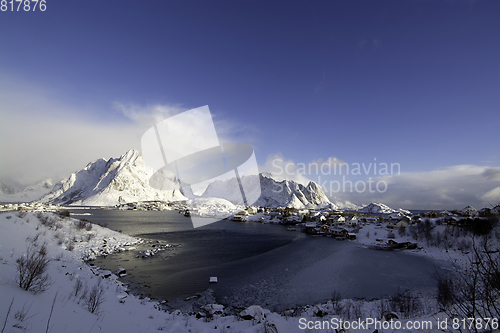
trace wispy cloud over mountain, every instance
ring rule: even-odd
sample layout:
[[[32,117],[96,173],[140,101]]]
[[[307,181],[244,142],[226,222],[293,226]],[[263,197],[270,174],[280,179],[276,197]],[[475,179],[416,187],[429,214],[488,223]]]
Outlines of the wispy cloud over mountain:
[[[115,101],[112,106],[117,110],[121,112],[125,117],[137,123],[154,124],[162,120],[170,117],[180,113],[188,110],[180,105],[165,105],[159,104],[144,106],[133,104],[125,104]]]
[[[337,195],[350,201],[367,203],[376,201],[380,201],[392,206],[399,206],[410,209],[443,209],[464,208],[461,206],[472,205],[480,208],[500,203],[500,168],[471,165],[457,165],[426,172],[402,173],[398,175],[381,177],[373,180],[377,181],[382,180],[388,184],[387,189],[384,193],[356,192],[350,192],[338,193]]]
[[[268,172],[283,179],[291,179],[303,184],[313,181],[319,184],[330,199],[338,199],[345,200],[359,204],[367,204],[371,202],[383,202],[390,206],[412,209],[458,209],[471,204],[479,208],[497,204],[500,200],[500,168],[494,167],[471,165],[462,165],[450,166],[429,171],[417,172],[408,172],[400,171],[399,165],[395,165],[391,172],[391,164],[383,163],[348,163],[335,157],[331,157],[327,159],[317,159],[307,163],[295,162],[279,153],[268,156],[266,163],[260,167],[262,172]],[[383,172],[382,168],[387,165],[388,169]]]
[[[112,102],[100,112],[91,107],[69,102],[62,102],[54,92],[18,81],[13,84],[0,84],[0,96],[2,110],[9,111],[1,114],[0,129],[0,155],[0,172],[1,180],[14,184],[25,186],[34,184],[48,178],[57,181],[82,168],[90,161],[109,156],[118,156],[131,149],[141,150],[141,137],[147,129],[162,120],[188,110],[182,105],[161,104],[143,105],[122,103],[118,101]],[[226,142],[250,142],[256,130],[250,126],[243,125],[237,121],[220,117],[218,113],[212,111],[213,120],[221,141]],[[114,113],[114,118],[100,117],[99,113]],[[183,138],[179,137],[177,144],[182,143]]]

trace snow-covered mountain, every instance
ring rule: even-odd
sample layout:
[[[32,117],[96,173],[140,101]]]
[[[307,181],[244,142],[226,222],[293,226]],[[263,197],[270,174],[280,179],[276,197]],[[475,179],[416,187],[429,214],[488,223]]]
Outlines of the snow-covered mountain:
[[[11,187],[0,181],[0,194],[3,195],[10,195],[15,193],[16,192],[14,188]]]
[[[151,186],[150,178],[155,171],[146,166],[139,151],[131,150],[118,158],[100,159],[90,163],[83,169],[70,175],[67,179],[55,185],[50,193],[45,194],[39,201],[49,203],[68,205],[86,205],[109,206],[130,202],[155,200],[168,201],[175,201],[200,198],[192,193],[189,186],[182,184],[172,175],[162,175],[161,180],[163,187]],[[303,185],[291,180],[285,180],[274,177],[270,174],[258,174],[260,175],[242,176],[241,181],[244,188],[256,191],[255,193],[246,193],[247,198],[259,198],[253,205],[269,207],[283,207],[306,208],[330,207],[334,209],[357,208],[352,203],[339,201],[332,203],[318,184],[311,181],[308,185]],[[235,179],[219,180],[212,183],[207,187],[201,198],[217,198],[225,199],[236,205],[243,205],[239,185]],[[258,196],[258,187],[250,186],[260,181],[262,195]]]
[[[54,186],[51,179],[47,179],[35,185],[28,186],[23,191],[17,191],[1,182],[0,183],[0,202],[29,202],[38,200],[44,196],[51,191]]]
[[[340,199],[336,197],[330,198],[329,198],[331,202],[341,210],[345,210],[354,211],[362,208],[362,206],[360,205],[355,204],[349,201]]]
[[[73,174],[67,179],[57,184],[51,192],[41,198],[41,202],[71,205],[91,205],[108,206],[128,202],[153,200],[172,201],[184,200],[196,197],[191,193],[186,193],[185,197],[182,192],[190,189],[187,185],[181,190],[180,183],[172,176],[162,178],[167,184],[168,190],[159,190],[150,186],[149,179],[154,171],[145,166],[140,152],[132,150],[118,158],[100,159],[90,163],[83,169]],[[336,209],[336,205],[332,204],[318,184],[311,182],[306,186],[291,180],[277,180],[269,174],[261,174],[240,178],[245,188],[256,188],[251,186],[245,186],[260,181],[261,187],[261,195],[254,205],[273,207],[279,206],[300,208],[329,206]],[[203,194],[201,198],[221,198],[238,205],[242,204],[238,183],[234,180],[216,181],[210,184]],[[247,193],[247,197],[252,197],[252,193]]]
[[[371,214],[369,213],[380,214],[388,214],[400,212],[404,214],[410,214],[410,211],[399,208],[400,209],[393,209],[384,204],[380,203],[370,203],[370,204],[362,208],[357,210],[357,212]]]
[[[316,183],[311,181],[307,186],[300,184],[292,180],[276,180],[272,175],[265,173],[258,174],[260,175],[242,176],[241,181],[244,188],[252,188],[251,184],[257,181],[256,177],[259,177],[261,188],[261,194],[259,198],[253,205],[268,207],[286,207],[301,208],[310,207],[312,208],[330,206],[336,208],[327,197],[320,186]],[[235,204],[242,204],[241,199],[240,190],[237,182],[231,179],[222,181],[220,180],[210,183],[201,197],[214,197],[223,198]]]
[[[186,200],[181,191],[178,183],[174,179],[164,178],[167,190],[159,190],[149,185],[149,180],[155,170],[146,167],[139,151],[131,150],[118,158],[100,159],[90,163],[83,169],[75,173],[71,174],[69,178],[56,185],[52,191],[39,201],[58,204],[109,206],[129,202],[154,200],[169,201]]]

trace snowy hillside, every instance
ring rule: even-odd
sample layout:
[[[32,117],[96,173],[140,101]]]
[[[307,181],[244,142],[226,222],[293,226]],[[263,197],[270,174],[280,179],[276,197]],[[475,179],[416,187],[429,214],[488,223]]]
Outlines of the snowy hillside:
[[[253,205],[269,207],[292,207],[296,208],[315,207],[323,207],[328,205],[332,205],[319,185],[311,181],[307,186],[298,183],[292,180],[277,180],[271,175],[262,173],[258,176],[254,175],[241,177],[241,181],[244,188],[251,188],[251,186],[245,186],[245,184],[253,184],[256,180],[255,176],[260,178],[261,190],[261,196]],[[241,199],[240,190],[237,182],[231,179],[223,181],[216,181],[210,184],[201,197],[214,197],[223,198],[235,204],[241,204]],[[336,206],[331,207],[336,209]]]
[[[174,181],[166,179],[171,184],[166,184],[169,190],[159,190],[149,186],[149,178],[153,175],[153,170],[146,167],[140,153],[135,150],[131,150],[118,158],[100,159],[90,163],[83,169],[75,173],[71,174],[69,178],[56,185],[52,191],[39,201],[58,204],[107,206],[130,202],[156,200],[169,201],[186,200],[180,190],[180,186]]]
[[[407,210],[401,209],[393,209],[384,204],[380,203],[370,203],[370,204],[358,210],[357,211],[361,213],[365,213],[384,214],[389,214],[399,212],[406,214],[410,214],[411,213]]]
[[[362,208],[362,206],[360,205],[355,204],[349,201],[340,199],[335,197],[331,198],[330,197],[330,201],[341,210],[347,210],[352,211],[357,210]]]
[[[35,201],[41,198],[50,192],[54,186],[50,178],[35,185],[29,186],[22,191],[18,191],[0,182],[0,202],[28,202]]]

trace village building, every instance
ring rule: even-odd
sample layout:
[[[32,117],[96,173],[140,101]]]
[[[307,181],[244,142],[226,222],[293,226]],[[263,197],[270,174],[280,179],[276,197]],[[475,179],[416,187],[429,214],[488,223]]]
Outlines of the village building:
[[[345,223],[347,226],[352,227],[357,226],[359,223],[358,217],[357,216],[353,216],[349,218]]]

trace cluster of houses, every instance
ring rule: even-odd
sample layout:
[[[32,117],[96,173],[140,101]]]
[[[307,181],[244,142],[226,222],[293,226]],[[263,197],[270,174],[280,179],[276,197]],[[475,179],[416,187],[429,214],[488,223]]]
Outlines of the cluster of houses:
[[[401,212],[383,215],[374,215],[351,212],[349,213],[337,211],[330,209],[319,210],[314,209],[272,208],[256,207],[248,207],[234,215],[232,219],[239,222],[250,221],[258,221],[264,223],[276,223],[288,225],[301,225],[302,231],[314,236],[326,236],[341,240],[355,240],[359,230],[363,225],[372,224],[391,230],[397,230],[401,228],[406,228],[413,224],[421,222],[423,216],[412,216],[406,215]],[[391,239],[391,243],[384,244],[384,249],[409,249],[416,248],[416,244],[410,243],[406,244],[398,243]]]
[[[316,219],[303,223],[302,227],[304,232],[312,235],[329,236],[341,240],[345,239],[352,240],[356,240],[356,234],[359,229],[359,227],[367,223],[379,223],[380,219],[376,217],[341,214],[337,213],[332,213],[330,214],[321,214]]]
[[[345,228],[333,225],[324,224],[320,226],[314,222],[308,222],[303,225],[303,230],[307,233],[312,235],[325,236],[329,236],[334,237],[337,239],[348,239],[352,240],[356,239],[356,233],[350,232]]]
[[[141,201],[137,202],[133,202],[120,204],[115,206],[114,208],[120,210],[131,210],[152,211],[157,211],[172,210],[178,208],[176,204],[168,202],[160,201]]]
[[[397,242],[393,239],[395,235],[391,232],[418,224],[428,219],[445,224],[461,227],[471,217],[483,216],[487,214],[499,215],[500,205],[490,209],[483,209],[478,211],[471,207],[466,207],[461,211],[450,212],[446,211],[436,212],[430,211],[417,215],[413,215],[399,211],[391,214],[372,214],[353,212],[343,212],[330,209],[309,209],[277,208],[249,207],[233,216],[234,221],[258,221],[264,223],[276,223],[288,225],[301,225],[302,231],[313,236],[326,236],[341,240],[355,240],[361,227],[368,224],[373,224],[378,228],[382,228],[389,231],[386,239],[377,239],[373,247],[380,250],[409,249],[417,249],[417,243],[407,242]],[[296,230],[295,227],[289,227],[288,230]]]
[[[0,211],[36,211],[55,212],[59,211],[61,208],[61,206],[52,204],[48,204],[36,202],[33,202],[29,203],[12,203],[0,204]]]

